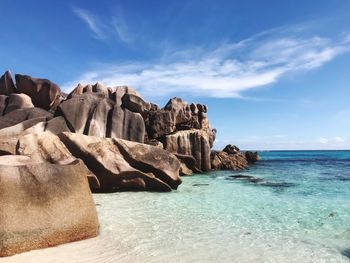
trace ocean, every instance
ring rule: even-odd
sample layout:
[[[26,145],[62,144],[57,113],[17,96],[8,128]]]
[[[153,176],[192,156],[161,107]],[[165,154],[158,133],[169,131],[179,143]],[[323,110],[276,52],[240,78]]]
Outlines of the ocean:
[[[217,171],[184,178],[178,190],[168,193],[126,192],[103,194],[94,194],[101,226],[100,235],[95,238],[47,249],[33,251],[7,258],[0,259],[0,262],[144,262],[301,262],[350,262],[350,151],[273,151],[260,153],[261,161],[244,171]]]

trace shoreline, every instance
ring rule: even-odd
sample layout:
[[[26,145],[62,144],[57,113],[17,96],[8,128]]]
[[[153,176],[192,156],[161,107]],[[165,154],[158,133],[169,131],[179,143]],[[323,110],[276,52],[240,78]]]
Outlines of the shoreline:
[[[293,200],[293,206],[296,211],[295,215],[287,207],[283,208],[278,206],[276,193],[271,192],[271,188],[258,188],[243,182],[232,182],[224,179],[231,171],[217,171],[208,176],[198,175],[194,177],[186,177],[182,188],[167,194],[138,192],[126,192],[110,194],[93,194],[101,222],[101,233],[99,237],[41,250],[36,250],[4,259],[3,262],[10,263],[22,261],[31,262],[38,260],[45,262],[65,262],[68,258],[78,263],[104,261],[133,262],[161,262],[165,261],[174,262],[181,258],[181,262],[189,262],[199,260],[203,262],[211,262],[220,258],[222,262],[230,262],[234,259],[244,262],[268,261],[275,262],[319,262],[323,259],[328,262],[332,259],[336,262],[348,262],[340,253],[345,247],[343,241],[331,240],[338,234],[339,230],[331,234],[314,230],[303,236],[304,227],[290,225],[291,219],[302,215],[303,208],[299,207],[298,200]],[[270,209],[288,221],[280,223],[270,216],[260,218],[252,215],[262,212],[260,204],[273,205]],[[319,213],[317,218],[302,217],[305,223],[317,222],[319,218],[331,223],[327,210],[333,207],[332,202],[328,201],[326,211]],[[344,202],[342,211],[339,206],[337,216],[341,216],[345,210]],[[195,183],[207,183],[210,185],[193,187]],[[213,200],[221,200],[222,204],[215,206]],[[246,206],[253,201],[256,208],[252,210],[253,206]],[[159,212],[157,217],[150,217],[155,211]],[[294,250],[298,250],[298,255],[293,255]],[[256,193],[260,196],[260,200],[255,198]],[[236,192],[242,193],[237,199]],[[222,193],[217,192],[221,188]],[[227,202],[234,199],[234,202]],[[265,212],[266,216],[270,214]]]

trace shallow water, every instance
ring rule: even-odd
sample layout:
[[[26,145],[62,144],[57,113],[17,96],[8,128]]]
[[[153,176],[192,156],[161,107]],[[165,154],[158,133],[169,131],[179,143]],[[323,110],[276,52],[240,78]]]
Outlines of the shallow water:
[[[1,262],[319,262],[350,262],[350,151],[305,151],[301,152],[261,152],[262,160],[248,170],[242,172],[222,171],[182,178],[183,183],[176,192],[164,193],[130,192],[94,195],[101,226],[101,234],[97,238],[46,249],[29,252],[0,260]],[[237,179],[229,177],[239,175],[250,176],[263,180]]]

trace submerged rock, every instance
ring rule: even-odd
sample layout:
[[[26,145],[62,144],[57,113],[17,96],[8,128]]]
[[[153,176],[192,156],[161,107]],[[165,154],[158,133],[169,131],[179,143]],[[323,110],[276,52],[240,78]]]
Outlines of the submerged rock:
[[[256,177],[254,176],[238,174],[239,175],[231,175],[226,178],[226,179],[231,180],[240,180],[247,181],[247,182],[255,184],[259,186],[272,187],[279,188],[283,188],[292,187],[296,185],[293,183],[282,181],[270,181],[263,178]]]
[[[293,187],[296,185],[293,183],[281,181],[265,181],[261,183],[258,185],[269,187],[280,188],[284,188]]]
[[[263,182],[264,180],[263,178],[253,177],[255,176],[243,175],[232,175],[227,177],[229,178],[227,179],[240,180],[244,180],[248,181],[252,183],[256,183]]]
[[[0,246],[0,256],[8,256],[29,250],[48,247],[64,243],[95,237],[98,233],[99,227],[95,205],[88,185],[85,172],[80,169],[77,163],[62,165],[44,163],[34,164],[27,164],[32,160],[24,160],[30,157],[20,156],[22,160],[15,162],[1,161],[5,157],[0,157],[0,232],[1,239]]]

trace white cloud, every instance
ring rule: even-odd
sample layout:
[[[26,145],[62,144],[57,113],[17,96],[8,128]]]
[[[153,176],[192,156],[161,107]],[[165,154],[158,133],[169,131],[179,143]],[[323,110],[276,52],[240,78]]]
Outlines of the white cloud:
[[[106,37],[103,31],[103,27],[105,27],[102,23],[98,21],[97,17],[93,15],[93,14],[86,10],[78,8],[74,8],[73,11],[76,15],[86,23],[89,28],[93,33],[93,37],[94,37],[97,39],[102,40]]]
[[[319,142],[322,144],[327,144],[329,141],[329,139],[321,137],[321,138],[318,139],[318,143]]]
[[[91,83],[100,82],[107,86],[126,85],[132,85],[145,96],[164,96],[188,94],[205,97],[226,97],[237,98],[242,97],[242,93],[250,89],[254,89],[274,83],[287,74],[293,72],[311,70],[322,66],[336,57],[350,50],[350,46],[346,43],[316,36],[308,37],[301,37],[294,31],[286,35],[285,28],[281,34],[275,30],[267,31],[237,43],[225,43],[214,49],[196,48],[189,50],[178,50],[169,55],[167,60],[166,55],[154,63],[135,62],[127,63],[118,63],[99,66],[97,70],[92,70],[81,75],[78,79],[64,84],[63,90],[69,91],[78,83]]]
[[[341,144],[347,141],[345,138],[339,136],[335,136],[337,137],[327,138],[322,137],[317,140],[319,143],[324,144]]]
[[[260,135],[256,136],[245,136],[233,139],[229,138],[215,140],[214,149],[218,150],[224,148],[228,144],[235,144],[244,150],[281,150],[285,149],[294,150],[335,150],[350,149],[350,140],[339,136],[332,137],[326,138],[322,137],[315,140],[307,140],[297,137],[290,136],[284,135],[279,135],[263,136]]]

